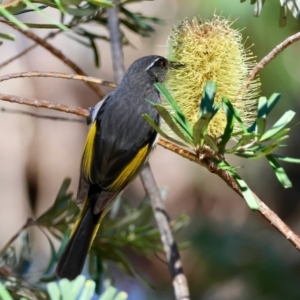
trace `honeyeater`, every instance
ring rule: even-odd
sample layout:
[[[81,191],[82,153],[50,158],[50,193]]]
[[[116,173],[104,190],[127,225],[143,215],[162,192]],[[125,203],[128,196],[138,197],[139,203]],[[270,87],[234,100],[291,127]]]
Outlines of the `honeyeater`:
[[[95,237],[104,216],[109,209],[113,201],[124,188],[136,177],[147,158],[157,139],[157,132],[143,119],[142,114],[148,114],[159,125],[160,119],[158,112],[149,102],[160,103],[160,95],[154,84],[158,82],[163,82],[166,78],[167,70],[173,64],[160,56],[152,55],[143,57],[135,61],[128,69],[117,88],[109,94],[91,110],[90,123],[91,124],[84,148],[81,164],[79,182],[76,202],[81,208],[78,218],[72,230],[70,239],[57,265],[56,273],[58,277],[72,279],[81,273],[84,265],[85,259]]]

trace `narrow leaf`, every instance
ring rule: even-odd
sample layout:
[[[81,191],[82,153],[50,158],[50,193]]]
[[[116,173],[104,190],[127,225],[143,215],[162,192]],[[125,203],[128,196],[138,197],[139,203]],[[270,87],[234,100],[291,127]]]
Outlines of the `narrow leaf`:
[[[285,172],[285,170],[281,167],[277,161],[273,156],[274,155],[267,155],[266,157],[268,160],[272,168],[274,169],[275,173],[276,176],[280,183],[286,188],[288,188],[292,187],[292,184],[290,180]]]
[[[242,193],[245,200],[250,208],[250,209],[254,210],[258,210],[259,209],[259,205],[254,195],[244,180],[243,180],[235,173],[232,175],[239,187]]]
[[[114,300],[126,300],[128,298],[128,294],[124,292],[119,292],[121,293],[118,293]]]
[[[158,134],[159,134],[164,138],[174,143],[182,146],[185,147],[188,145],[171,137],[164,132],[155,122],[149,115],[145,114],[142,115],[142,116],[155,130]]]
[[[220,151],[219,150],[219,149],[214,139],[208,135],[205,135],[204,138],[206,144],[216,152]]]
[[[168,91],[161,83],[155,83],[154,85],[158,90],[166,99],[174,111],[175,115],[174,116],[178,122],[182,125],[183,128],[186,128],[186,130],[191,137],[192,135],[192,128],[188,121],[184,115],[181,109]]]
[[[275,123],[271,129],[264,133],[260,140],[261,142],[270,139],[283,129],[293,118],[295,116],[295,112],[294,112],[290,110],[286,112],[285,112],[283,116]]]
[[[34,4],[32,3],[28,0],[23,0],[24,3],[35,11],[37,12],[46,19],[48,20],[64,31],[69,31],[69,28],[64,25],[60,22],[59,22],[47,14],[45,13]]]
[[[0,38],[1,38],[13,41],[15,40],[15,36],[10,34],[8,34],[0,33]]]
[[[111,8],[113,6],[113,2],[112,1],[102,0],[89,0],[87,1],[97,6],[103,7],[106,8]]]
[[[16,18],[7,10],[0,5],[0,14],[2,15],[17,26],[23,30],[28,30],[28,27],[23,23]]]
[[[273,93],[269,99],[268,98],[267,107],[267,114],[269,114],[272,110],[279,100],[281,96],[281,94],[277,93]]]
[[[227,123],[225,128],[224,133],[221,138],[221,141],[219,145],[219,151],[220,153],[224,153],[227,142],[229,141],[233,132],[234,127],[235,119],[233,108],[229,101],[226,97],[222,97],[222,100],[223,108],[225,112],[227,120]]]
[[[8,291],[2,283],[1,281],[0,283],[0,299],[5,300],[13,300],[13,299]]]
[[[180,129],[172,117],[167,109],[163,106],[159,104],[154,104],[154,106],[164,120],[168,125],[170,128],[176,135],[189,144],[193,145],[191,137],[187,134],[187,133]]]
[[[202,98],[200,104],[200,114],[199,112],[200,117],[208,113],[212,113],[213,112],[213,108],[214,100],[217,88],[217,84],[213,82],[209,81],[205,85]]]
[[[206,134],[207,128],[210,121],[212,117],[212,114],[210,113],[206,113],[208,114],[203,114],[194,125],[193,128],[193,141],[195,146],[202,145],[203,138]]]
[[[111,286],[109,286],[109,287],[105,289],[104,293],[102,294],[98,300],[110,300],[114,298],[117,292],[117,289]]]
[[[82,292],[79,298],[79,300],[90,300],[92,297],[94,293],[95,289],[95,282],[91,280],[87,280],[84,285],[83,291]]]
[[[71,283],[72,284],[70,289],[69,292],[68,296],[68,300],[76,300],[85,283],[86,278],[82,275],[80,275],[76,277]]]
[[[300,159],[296,158],[286,157],[285,156],[277,155],[273,154],[273,157],[277,158],[279,160],[290,163],[294,163],[298,164],[300,163]]]

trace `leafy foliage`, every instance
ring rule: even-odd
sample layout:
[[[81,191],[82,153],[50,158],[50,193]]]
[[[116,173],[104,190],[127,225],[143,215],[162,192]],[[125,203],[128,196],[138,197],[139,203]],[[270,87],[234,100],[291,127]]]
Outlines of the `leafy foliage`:
[[[298,0],[279,0],[280,7],[279,26],[281,26],[282,27],[286,25],[288,11],[290,11],[295,19],[299,21],[300,19],[300,1]],[[254,5],[254,16],[258,17],[261,13],[263,6],[266,1],[267,0],[251,0],[251,4]],[[241,3],[246,2],[246,0],[240,0]]]
[[[153,104],[163,119],[178,138],[174,139],[155,124],[147,114],[143,116],[151,126],[165,138],[174,143],[191,149],[196,152],[199,156],[208,155],[213,156],[214,160],[218,167],[229,172],[238,184],[249,207],[254,210],[258,209],[258,205],[252,193],[245,182],[240,178],[236,172],[236,168],[229,166],[224,157],[225,154],[234,154],[241,157],[249,159],[258,159],[264,157],[268,160],[276,175],[281,184],[286,188],[293,186],[283,168],[279,165],[278,160],[294,163],[300,163],[300,159],[280,156],[273,154],[277,149],[284,146],[282,142],[288,138],[288,133],[292,127],[298,124],[288,127],[295,114],[293,111],[287,111],[283,115],[269,130],[266,130],[266,118],[279,100],[280,94],[274,94],[268,99],[262,96],[258,101],[257,118],[251,126],[247,128],[241,119],[238,112],[225,96],[222,100],[222,105],[214,105],[214,98],[216,93],[217,85],[212,82],[207,82],[203,92],[203,96],[200,104],[198,121],[192,127],[176,102],[164,86],[156,82],[156,87],[164,96],[171,108],[170,112],[160,104]],[[226,115],[227,121],[223,135],[216,139],[214,139],[207,134],[207,128],[210,122],[219,109],[223,109]],[[236,121],[240,130],[234,131]],[[234,140],[234,146],[230,145],[230,140]]]
[[[0,14],[7,20],[24,30],[31,28],[56,28],[68,33],[69,36],[92,50],[94,55],[95,66],[100,66],[100,55],[96,45],[96,40],[102,40],[109,41],[108,35],[98,35],[83,27],[84,23],[88,22],[97,24],[101,26],[107,27],[107,10],[113,6],[113,1],[107,0],[91,0],[87,1],[77,0],[42,0],[38,1],[22,0],[17,0],[7,4],[0,5]],[[163,24],[164,20],[155,17],[145,16],[140,13],[133,12],[127,9],[126,5],[134,1],[124,1],[119,4],[119,19],[122,26],[130,30],[143,37],[147,37],[154,32],[154,28],[152,24]],[[27,13],[32,11],[36,11],[49,23],[41,24],[25,23],[20,21],[16,16],[22,14]],[[46,7],[50,7],[59,10],[61,14],[61,23],[44,12]],[[0,32],[0,38],[8,40],[12,40],[14,37],[3,32]],[[124,32],[121,30],[123,44],[126,45],[130,43],[125,36]],[[71,17],[67,24],[63,22],[67,15]],[[39,2],[39,6],[34,3]]]
[[[7,244],[0,252],[0,279],[15,298],[20,297],[20,295],[29,299],[49,299],[44,289],[44,282],[56,280],[53,271],[58,258],[66,245],[71,228],[76,219],[79,210],[72,198],[72,193],[68,192],[71,179],[66,179],[62,184],[54,203],[45,213],[35,220],[29,219],[21,229]],[[122,199],[119,209],[115,212],[106,216],[98,233],[87,261],[88,270],[95,282],[99,283],[103,273],[108,274],[108,261],[112,261],[123,270],[127,275],[140,277],[123,251],[131,251],[148,258],[153,253],[159,253],[163,251],[158,230],[152,221],[153,217],[150,201],[146,197],[136,209],[127,205],[126,200]],[[28,229],[33,226],[37,227],[46,235],[51,251],[51,255],[47,268],[38,274],[33,274],[37,278],[34,284],[28,283],[27,278],[32,277],[29,269],[33,261],[31,253],[31,243]],[[174,232],[178,231],[188,224],[188,219],[185,215],[181,215],[178,220],[171,223]],[[59,288],[64,289],[69,283],[60,280]],[[57,250],[54,244],[56,240],[61,243]],[[77,280],[75,285],[84,283],[82,278]],[[95,288],[94,283],[89,282],[90,289]],[[50,285],[52,290],[58,289],[54,284]],[[111,299],[126,299],[119,296]],[[166,196],[165,191],[161,194]],[[50,298],[54,300],[61,298]]]
[[[53,300],[77,300],[75,299],[84,300],[91,300],[95,292],[95,282],[91,280],[86,280],[84,276],[81,275],[72,281],[66,280],[68,279],[63,279],[57,282],[52,282],[47,284],[47,288],[48,294],[43,295],[48,299]],[[97,300],[126,300],[128,295],[124,292],[118,293],[116,288],[109,286]],[[5,300],[13,300],[12,296],[5,286],[0,282],[0,299]],[[36,299],[38,298],[27,295],[29,296],[23,296],[21,300]]]

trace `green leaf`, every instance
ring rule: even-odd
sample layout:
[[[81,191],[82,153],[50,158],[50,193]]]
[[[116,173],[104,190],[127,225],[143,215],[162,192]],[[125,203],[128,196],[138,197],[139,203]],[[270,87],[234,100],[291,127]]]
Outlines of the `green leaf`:
[[[212,117],[212,113],[206,113],[208,114],[203,114],[196,122],[193,127],[193,141],[195,146],[203,146],[204,138],[205,135],[206,137],[206,133],[208,125]]]
[[[68,299],[68,295],[69,291],[71,288],[71,281],[67,280],[69,279],[64,278],[60,280],[59,279],[58,285],[63,299]]]
[[[168,91],[161,83],[155,83],[154,85],[158,90],[166,99],[174,111],[174,116],[176,120],[187,133],[188,133],[191,138],[192,136],[192,128],[188,121],[184,115],[181,109]]]
[[[208,113],[212,113],[213,112],[213,108],[214,100],[217,88],[217,84],[213,82],[209,81],[205,85],[202,98],[200,104],[200,114],[199,112],[200,117]]]
[[[185,132],[180,129],[169,112],[163,105],[157,104],[153,104],[153,105],[170,128],[174,133],[184,141],[189,144],[193,145],[191,137]]]
[[[123,292],[119,292],[121,293],[118,293],[114,300],[126,300],[128,297],[127,293]]]
[[[272,154],[274,155],[272,156],[282,161],[290,163],[294,163],[298,164],[300,163],[300,159],[296,158],[287,157],[279,155]]]
[[[23,0],[24,3],[35,11],[37,12],[46,19],[48,20],[64,31],[69,31],[69,28],[64,25],[60,22],[59,22],[47,14],[45,13],[34,4],[32,3],[28,0]]]
[[[77,299],[80,292],[84,286],[85,284],[86,279],[85,278],[83,275],[79,275],[72,281],[71,282],[71,287],[68,294],[68,300],[75,300]]]
[[[258,210],[259,209],[259,205],[253,193],[248,186],[245,181],[240,178],[236,173],[232,174],[232,175],[240,189],[246,202],[250,208],[250,209],[254,210]]]
[[[109,8],[113,7],[113,3],[112,1],[104,0],[86,0],[89,2],[97,6],[105,8]]]
[[[110,300],[114,298],[117,292],[117,289],[111,286],[109,286],[109,287],[105,289],[104,294],[103,292],[99,299],[100,300]]]
[[[279,100],[281,96],[281,94],[277,93],[273,93],[269,99],[268,98],[267,107],[267,114],[269,114],[272,110]]]
[[[96,284],[95,283],[95,282],[91,280],[87,280],[84,285],[83,290],[80,295],[79,300],[90,300],[92,297],[94,293]]]
[[[254,16],[258,17],[261,13],[262,8],[264,4],[265,0],[256,0],[254,8]]]
[[[15,40],[15,36],[10,34],[8,34],[0,33],[0,38],[1,38],[13,41]]]
[[[11,296],[7,289],[5,287],[2,283],[1,281],[0,284],[0,299],[5,300],[14,300]]]
[[[53,0],[57,6],[60,11],[64,14],[67,14],[67,12],[64,8],[60,0]]]
[[[267,98],[265,97],[260,97],[258,101],[258,114],[256,122],[256,129],[255,131],[257,135],[257,138],[260,138],[263,134],[265,130],[266,122],[266,116],[268,111]]]
[[[24,9],[26,8],[26,4],[23,3],[23,2],[19,2],[21,3],[18,3],[15,5],[7,7],[6,10],[13,15],[18,13]]]
[[[61,299],[61,295],[60,290],[57,283],[55,282],[51,282],[47,284],[47,290],[51,300],[59,300]]]
[[[286,188],[288,188],[292,187],[292,184],[285,171],[279,164],[275,158],[271,155],[267,155],[266,157],[268,160],[271,166],[274,170],[277,178],[282,185]]]
[[[205,135],[204,138],[205,143],[216,152],[220,151],[219,150],[218,145],[217,145],[215,140],[211,137],[209,135]]]
[[[185,147],[188,145],[171,137],[164,132],[155,122],[149,115],[145,114],[142,115],[142,116],[155,130],[158,133],[164,138],[174,143],[182,146]]]
[[[28,30],[28,27],[23,23],[16,18],[7,10],[0,5],[0,15],[2,15],[17,26],[23,30]]]
[[[225,128],[224,133],[221,138],[221,141],[219,145],[219,151],[220,153],[224,153],[227,142],[229,141],[233,132],[235,120],[234,112],[233,107],[230,102],[226,97],[222,97],[222,100],[223,108],[225,112],[227,120],[227,123]]]
[[[292,120],[296,113],[290,110],[286,112],[285,112],[283,116],[274,124],[272,128],[263,134],[260,140],[260,142],[266,141],[273,138],[276,134],[277,134]]]

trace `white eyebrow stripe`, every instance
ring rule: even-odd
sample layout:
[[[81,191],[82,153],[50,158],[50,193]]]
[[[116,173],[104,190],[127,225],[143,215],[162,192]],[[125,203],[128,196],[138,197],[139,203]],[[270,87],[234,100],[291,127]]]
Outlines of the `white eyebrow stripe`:
[[[153,61],[145,70],[146,71],[147,71],[161,58],[159,57]]]

